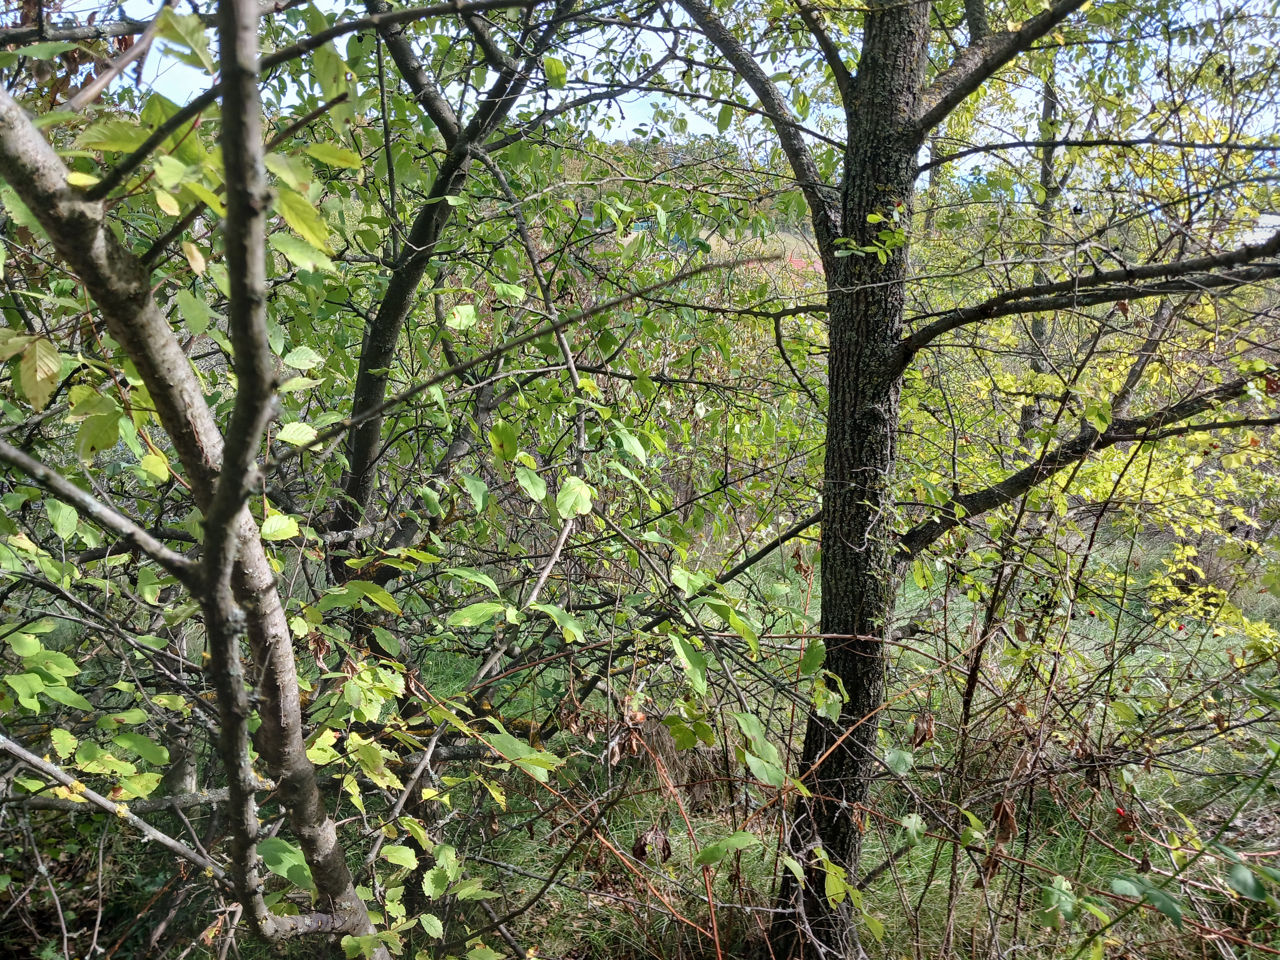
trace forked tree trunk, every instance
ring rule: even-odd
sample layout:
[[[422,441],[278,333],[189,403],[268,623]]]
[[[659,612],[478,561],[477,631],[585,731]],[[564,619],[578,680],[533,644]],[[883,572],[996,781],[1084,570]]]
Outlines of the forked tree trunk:
[[[828,639],[827,668],[842,681],[848,697],[835,724],[813,715],[807,727],[799,771],[814,796],[797,804],[790,845],[808,867],[802,893],[788,874],[782,893],[786,905],[801,907],[797,924],[780,923],[772,944],[776,956],[859,956],[856,922],[848,902],[834,909],[825,896],[825,877],[816,846],[854,882],[862,843],[862,809],[876,765],[874,754],[880,707],[883,701],[884,652],[881,637],[890,618],[897,581],[891,479],[895,465],[901,379],[900,344],[903,326],[907,249],[905,242],[888,251],[885,264],[873,251],[822,250],[829,280],[829,406],[823,491],[821,632],[849,639]],[[916,121],[928,40],[928,3],[893,3],[867,14],[863,51],[850,102],[842,210],[846,242],[863,249],[882,243],[880,232],[899,225],[908,232],[920,136]]]

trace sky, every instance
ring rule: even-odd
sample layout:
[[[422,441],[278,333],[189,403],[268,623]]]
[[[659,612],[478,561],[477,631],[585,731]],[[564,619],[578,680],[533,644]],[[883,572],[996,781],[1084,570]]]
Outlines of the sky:
[[[154,89],[180,105],[210,86],[210,78],[201,70],[188,66],[171,56],[165,56],[162,48],[148,52],[142,78],[143,88]],[[632,136],[634,128],[651,122],[658,99],[656,95],[626,97],[610,110],[615,121],[609,129],[598,128],[595,132],[604,139],[626,139]],[[148,19],[154,16],[160,5],[159,0],[124,0],[120,7],[124,15],[138,19]],[[687,121],[689,135],[720,135],[711,121],[683,107],[678,107]],[[84,19],[94,10],[102,10],[106,5],[100,0],[65,0],[62,13]],[[328,10],[349,9],[355,16],[357,11],[349,4],[320,0],[317,7]],[[132,83],[135,72],[131,69],[116,83]],[[616,122],[619,111],[623,114],[623,123]],[[111,18],[118,16],[112,11]]]

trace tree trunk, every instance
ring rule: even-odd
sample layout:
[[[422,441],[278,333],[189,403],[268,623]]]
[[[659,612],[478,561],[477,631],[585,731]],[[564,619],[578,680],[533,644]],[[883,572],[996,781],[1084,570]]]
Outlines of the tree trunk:
[[[928,4],[886,4],[868,14],[863,52],[848,109],[848,138],[842,206],[846,238],[858,250],[822,250],[830,281],[829,402],[823,499],[821,631],[849,639],[828,639],[827,669],[839,676],[847,695],[837,724],[812,715],[807,727],[799,771],[813,796],[797,805],[791,838],[792,851],[807,867],[802,893],[788,874],[781,895],[800,912],[794,925],[784,923],[773,939],[776,955],[857,957],[861,952],[849,900],[833,908],[825,894],[826,868],[817,848],[854,883],[862,841],[862,809],[875,768],[876,733],[883,694],[884,654],[881,638],[891,616],[897,581],[891,481],[895,461],[901,379],[900,356],[907,263],[906,242],[890,240],[884,257],[868,248],[886,246],[881,231],[910,228],[912,194],[920,139],[916,121],[928,39]]]

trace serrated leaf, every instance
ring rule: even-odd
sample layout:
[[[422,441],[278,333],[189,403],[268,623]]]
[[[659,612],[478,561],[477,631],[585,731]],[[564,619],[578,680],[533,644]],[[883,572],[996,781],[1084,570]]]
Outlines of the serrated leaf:
[[[436,939],[443,939],[444,929],[441,920],[437,917],[431,914],[419,914],[418,920],[421,927],[428,935]]]
[[[324,363],[324,358],[312,348],[305,346],[298,346],[283,357],[283,362],[294,369],[303,370],[309,370]]]

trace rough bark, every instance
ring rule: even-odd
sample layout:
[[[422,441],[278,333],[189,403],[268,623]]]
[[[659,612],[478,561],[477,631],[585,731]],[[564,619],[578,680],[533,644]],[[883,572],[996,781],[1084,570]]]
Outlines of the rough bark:
[[[812,852],[818,847],[855,882],[862,839],[861,810],[869,788],[883,688],[882,633],[890,617],[896,585],[891,484],[899,417],[900,372],[896,358],[903,323],[907,252],[905,244],[888,251],[884,264],[875,253],[826,258],[837,265],[830,296],[829,410],[823,488],[821,633],[860,638],[829,642],[826,666],[843,681],[848,696],[836,723],[812,716],[806,730],[799,771],[813,796],[797,805],[790,841],[793,852],[803,855],[807,875],[803,892],[789,876],[782,895],[799,911],[796,922],[775,935],[775,952],[782,956],[820,955],[855,956],[860,952],[848,902],[833,910],[824,894],[824,867]],[[847,114],[848,132],[842,218],[848,240],[861,249],[873,247],[896,213],[903,224],[909,224],[918,145],[917,106],[923,81],[929,32],[928,6],[885,4],[867,15],[863,51]]]

